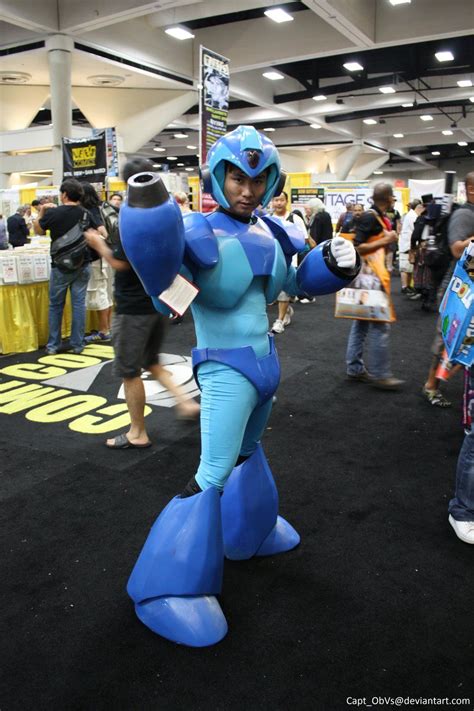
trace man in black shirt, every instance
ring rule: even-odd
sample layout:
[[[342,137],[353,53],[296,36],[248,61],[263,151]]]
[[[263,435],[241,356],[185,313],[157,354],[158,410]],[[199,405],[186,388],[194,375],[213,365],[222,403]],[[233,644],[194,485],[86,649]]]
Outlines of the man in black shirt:
[[[115,245],[113,251],[98,233],[86,232],[89,245],[116,270],[114,287],[115,311],[112,322],[112,341],[114,349],[114,373],[123,380],[126,401],[130,416],[131,423],[128,431],[106,441],[106,446],[112,449],[145,448],[152,445],[146,430],[144,413],[146,397],[143,381],[141,377],[142,370],[148,370],[176,398],[179,417],[189,419],[197,417],[200,407],[194,400],[187,400],[182,390],[173,382],[171,374],[159,362],[159,355],[168,319],[156,311],[139,278],[128,261],[120,240]],[[152,163],[144,159],[136,159],[128,162],[124,168],[123,178],[126,182],[131,175],[141,172],[153,171]]]
[[[347,375],[350,380],[369,383],[378,388],[386,390],[393,390],[398,389],[404,382],[392,376],[390,361],[390,345],[389,341],[390,327],[389,322],[362,320],[354,320],[350,332],[346,355]],[[390,184],[380,183],[374,186],[373,203],[373,208],[362,215],[357,225],[354,240],[354,244],[361,257],[372,254],[380,249],[384,249],[398,240],[397,232],[391,228],[391,224],[385,216],[385,212],[392,205],[393,190]],[[363,352],[364,342],[368,336],[368,357],[370,365],[370,372],[366,369],[363,358]],[[389,273],[387,281],[389,285]]]
[[[22,246],[26,243],[29,232],[24,216],[27,211],[27,206],[22,206],[17,209],[16,213],[7,219],[7,228],[9,236],[9,242],[14,247]]]
[[[70,343],[71,350],[75,353],[81,353],[84,347],[84,338],[86,311],[85,299],[90,272],[90,258],[85,261],[82,267],[72,272],[63,272],[53,264],[51,269],[49,295],[49,335],[46,350],[48,354],[56,354],[61,346],[61,327],[65,301],[68,289],[71,291],[72,321]],[[58,207],[52,203],[41,204],[38,217],[33,223],[36,234],[45,234],[49,229],[52,242],[65,234],[82,220],[90,228],[98,227],[92,216],[80,204],[83,191],[80,182],[73,178],[63,181],[60,187],[60,200],[62,204]]]

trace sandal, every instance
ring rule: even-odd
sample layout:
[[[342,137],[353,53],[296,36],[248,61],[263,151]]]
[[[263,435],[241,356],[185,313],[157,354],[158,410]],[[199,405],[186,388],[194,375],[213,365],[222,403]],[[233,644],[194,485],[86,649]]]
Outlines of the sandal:
[[[135,444],[130,441],[124,432],[113,439],[113,444],[106,444],[107,448],[112,449],[124,449],[135,448],[139,449],[143,448],[147,448],[151,446],[152,442],[150,441],[144,444]]]
[[[447,400],[442,393],[438,390],[430,390],[423,386],[422,393],[425,398],[429,401],[431,405],[442,408],[447,408],[452,406],[452,403]]]

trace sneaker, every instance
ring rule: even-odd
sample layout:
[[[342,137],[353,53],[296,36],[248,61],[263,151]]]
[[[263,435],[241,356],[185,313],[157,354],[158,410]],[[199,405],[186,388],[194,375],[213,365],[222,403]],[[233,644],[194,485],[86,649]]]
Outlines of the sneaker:
[[[85,337],[84,339],[86,343],[93,343],[97,342],[108,341],[111,339],[111,335],[103,332],[97,331],[93,331],[90,335]]]
[[[444,408],[448,408],[452,406],[452,403],[446,399],[440,391],[436,389],[432,390],[425,387],[422,388],[422,394],[428,401],[432,405],[436,407]]]
[[[312,303],[316,301],[315,297],[311,297],[313,298],[305,298],[299,299],[299,302],[303,304]]]
[[[403,287],[401,290],[401,294],[408,296],[412,296],[418,293],[411,287]]]
[[[47,355],[57,355],[58,353],[59,352],[55,349],[50,348],[46,348],[45,351]]]
[[[272,326],[271,330],[273,333],[280,334],[284,332],[285,328],[283,321],[279,319],[276,319]]]
[[[71,352],[74,354],[78,355],[83,353],[84,347],[79,347],[81,348],[75,348],[70,350],[69,352]]]
[[[373,381],[373,377],[366,371],[362,371],[361,373],[353,374],[347,374],[347,378],[351,381],[356,382],[368,383]]]
[[[394,377],[388,377],[386,378],[378,378],[380,379],[372,378],[370,381],[372,385],[376,388],[384,390],[397,390],[401,388],[405,381],[398,379]]]
[[[417,300],[421,298],[421,294],[417,292],[415,292],[408,296],[409,299],[415,301],[413,300]]]
[[[287,311],[283,320],[283,323],[284,327],[290,325],[292,316],[294,315],[294,311],[293,307],[289,304]]]
[[[455,519],[449,514],[448,520],[450,524],[453,528],[458,538],[464,542],[471,544],[474,544],[474,521],[460,521]]]

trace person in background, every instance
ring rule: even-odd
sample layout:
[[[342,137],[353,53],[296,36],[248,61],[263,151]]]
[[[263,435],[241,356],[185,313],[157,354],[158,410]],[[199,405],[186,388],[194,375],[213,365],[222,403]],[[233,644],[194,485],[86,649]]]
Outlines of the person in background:
[[[289,221],[296,225],[304,236],[307,241],[307,231],[305,223],[299,215],[289,210],[288,195],[284,190],[280,195],[275,196],[272,201],[273,216],[279,218],[282,222]],[[277,297],[278,309],[278,316],[272,325],[271,332],[279,334],[284,332],[286,326],[290,325],[294,313],[294,309],[290,304],[290,295],[282,290]]]
[[[358,203],[353,206],[351,218],[347,221],[344,222],[343,229],[341,229],[341,234],[353,234],[356,232],[359,221],[364,212],[364,206]]]
[[[329,214],[325,209],[324,203],[318,198],[311,198],[305,206],[305,211],[310,235],[313,240],[318,244],[327,240],[332,239],[333,234],[333,230],[331,218]]]
[[[412,296],[417,293],[411,285],[413,270],[413,265],[410,261],[411,239],[416,221],[420,215],[424,212],[425,208],[420,199],[415,199],[408,204],[409,210],[403,219],[402,225],[399,237],[398,249],[399,251],[399,265],[401,280],[401,293],[407,296]]]
[[[6,224],[2,214],[0,214],[0,250],[5,250],[9,248],[8,235],[7,236]]]
[[[105,442],[109,449],[149,448],[152,444],[146,429],[144,412],[146,401],[145,387],[141,375],[143,370],[149,370],[154,378],[175,397],[178,416],[183,419],[194,419],[199,415],[200,407],[193,399],[187,399],[181,388],[175,385],[170,372],[159,363],[159,353],[164,337],[168,318],[156,312],[151,298],[147,295],[139,278],[127,259],[120,240],[115,245],[113,250],[96,230],[85,233],[89,244],[115,271],[114,295],[116,307],[112,322],[112,340],[114,351],[114,374],[122,379],[130,418],[130,427],[126,433],[119,434]],[[139,158],[128,161],[123,170],[124,181],[139,172],[153,172],[153,166],[149,160]]]
[[[9,236],[9,242],[14,247],[18,247],[22,246],[28,242],[29,230],[24,216],[27,214],[29,207],[27,204],[22,206],[18,207],[15,214],[7,218],[7,228]]]
[[[185,214],[191,212],[190,204],[188,196],[184,191],[178,191],[173,194],[174,198],[176,201],[182,213]]]
[[[98,317],[98,331],[92,331],[90,335],[85,338],[86,343],[106,341],[110,341],[110,333],[113,302],[111,284],[113,274],[108,264],[99,258],[92,260],[89,282],[87,287],[86,306],[87,310],[97,311]],[[100,198],[92,184],[88,182],[82,182],[83,196],[80,203],[93,217],[95,226],[103,239],[107,239],[107,231],[105,227],[100,207]]]
[[[401,216],[399,212],[396,208],[396,197],[392,196],[390,207],[386,212],[386,216],[390,220],[392,228],[399,236],[401,228]],[[394,258],[397,248],[397,243],[393,242],[386,251],[386,265],[389,272],[393,272],[393,264]]]
[[[47,354],[57,354],[61,346],[61,334],[62,320],[67,291],[71,292],[72,320],[70,343],[70,349],[78,355],[84,350],[84,338],[86,311],[86,294],[90,273],[90,264],[91,258],[89,254],[83,264],[77,270],[70,272],[61,271],[53,262],[51,270],[49,288],[49,334],[46,350]],[[53,203],[41,203],[38,219],[33,223],[36,234],[44,235],[49,229],[52,243],[80,223],[86,234],[88,229],[98,227],[92,215],[82,207],[81,202],[83,195],[83,189],[81,184],[77,179],[67,178],[60,186],[60,197],[61,205],[57,206]]]
[[[340,214],[336,224],[335,233],[337,234],[341,232],[345,234],[348,230],[349,223],[352,221],[353,215],[353,211],[355,206],[355,202],[350,201],[346,203],[346,210]]]

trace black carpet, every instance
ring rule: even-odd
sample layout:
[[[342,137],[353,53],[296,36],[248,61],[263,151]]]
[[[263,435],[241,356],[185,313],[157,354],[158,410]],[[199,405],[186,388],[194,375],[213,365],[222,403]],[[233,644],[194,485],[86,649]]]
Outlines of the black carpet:
[[[456,405],[447,411],[432,407],[420,395],[427,370],[435,317],[395,295],[399,321],[392,330],[393,371],[407,381],[403,393],[385,393],[345,380],[344,354],[350,322],[333,319],[333,297],[319,298],[316,304],[296,305],[294,322],[277,340],[284,376],[263,443],[280,490],[281,512],[301,533],[302,545],[288,554],[242,562],[226,562],[221,604],[229,624],[229,635],[217,646],[199,650],[176,646],[156,636],[137,621],[125,590],[127,578],[154,517],[195,471],[199,455],[199,426],[177,423],[171,410],[156,406],[146,422],[155,447],[141,451],[108,452],[102,443],[106,435],[81,434],[68,428],[68,422],[37,422],[26,419],[27,410],[0,416],[1,555],[0,711],[19,709],[216,709],[346,709],[346,697],[443,697],[473,699],[473,549],[458,540],[447,522],[447,503],[452,493],[456,460],[462,440],[461,411],[462,376],[449,381],[444,391]],[[165,351],[187,356],[194,341],[190,317],[182,325],[170,328]],[[106,364],[89,392],[106,397],[108,405],[117,403],[117,382]],[[41,353],[0,358],[0,387],[14,378],[4,370],[14,363],[36,363]]]

